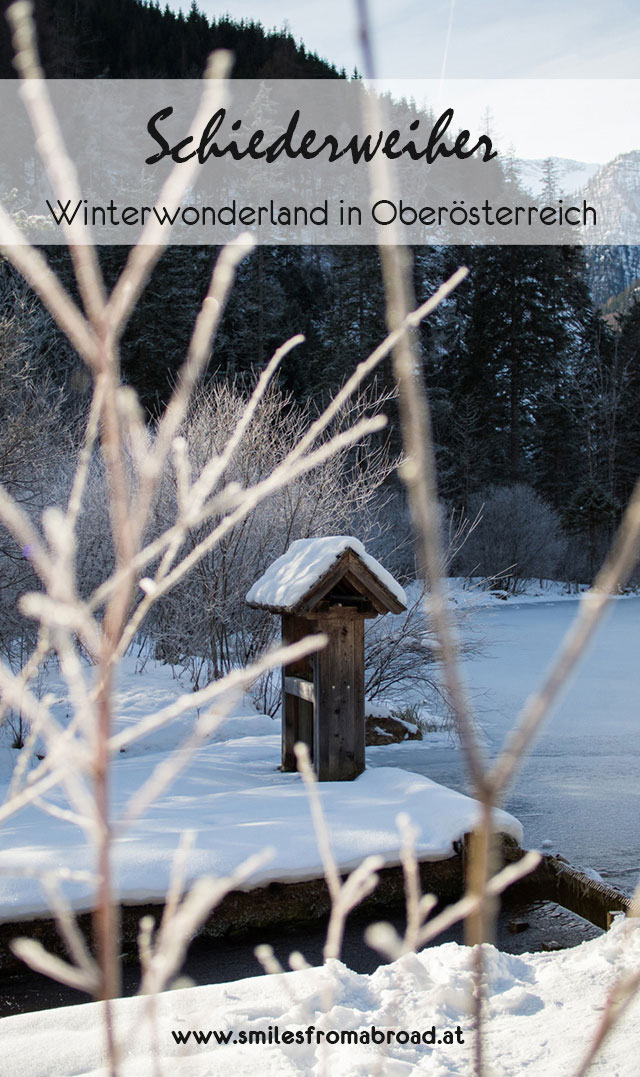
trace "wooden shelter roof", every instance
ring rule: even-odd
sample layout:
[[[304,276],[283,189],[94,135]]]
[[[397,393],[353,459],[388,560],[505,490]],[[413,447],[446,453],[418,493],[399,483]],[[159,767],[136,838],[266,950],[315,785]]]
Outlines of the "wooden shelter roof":
[[[331,536],[324,538],[295,541],[283,556],[277,559],[247,593],[248,605],[278,614],[292,613],[303,616],[318,610],[321,605],[360,607],[365,615],[399,613],[406,609],[407,601],[403,588],[379,562],[366,552],[361,542],[349,536]]]

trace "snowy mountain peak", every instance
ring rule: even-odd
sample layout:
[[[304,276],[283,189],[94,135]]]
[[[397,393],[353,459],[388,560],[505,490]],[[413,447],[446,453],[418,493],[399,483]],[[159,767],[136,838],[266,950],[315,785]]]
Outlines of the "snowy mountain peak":
[[[589,180],[581,193],[590,203],[607,206],[607,220],[611,245],[587,249],[587,259],[591,286],[595,302],[599,304],[624,291],[640,276],[640,246],[635,244],[621,245],[619,237],[625,234],[636,236],[640,225],[640,150],[621,154],[601,167]]]
[[[521,186],[530,192],[534,197],[538,197],[544,192],[546,180],[546,160],[550,160],[552,164],[555,182],[560,196],[572,193],[585,186],[598,171],[602,167],[599,163],[579,161],[567,158],[552,157],[548,159],[520,159],[516,161]]]
[[[624,244],[624,236],[636,237],[640,228],[640,150],[618,154],[614,159],[601,165],[596,163],[556,157],[532,160],[522,159],[516,161],[520,185],[535,198],[544,198],[550,160],[557,197],[576,196],[590,204],[605,208],[606,231],[604,238],[606,245],[590,246],[586,248],[588,271],[594,300],[598,305],[628,289],[640,275],[640,246],[631,242]]]

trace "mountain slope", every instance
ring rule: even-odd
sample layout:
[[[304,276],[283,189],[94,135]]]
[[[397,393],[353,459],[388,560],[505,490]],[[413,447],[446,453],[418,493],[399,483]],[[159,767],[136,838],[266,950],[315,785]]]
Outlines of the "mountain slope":
[[[547,159],[551,163],[555,185],[560,196],[573,193],[583,187],[601,167],[598,163],[589,163],[566,158],[551,157]],[[516,163],[518,171],[518,177],[520,185],[535,197],[541,196],[545,190],[547,174],[546,163],[544,159],[518,159]]]
[[[607,205],[607,214],[610,226],[619,234],[625,231],[637,235],[640,228],[640,150],[620,155],[600,168],[592,177],[580,193],[588,202]],[[640,275],[640,245],[619,245],[615,246],[587,247],[588,276],[594,300],[599,305],[629,288]]]

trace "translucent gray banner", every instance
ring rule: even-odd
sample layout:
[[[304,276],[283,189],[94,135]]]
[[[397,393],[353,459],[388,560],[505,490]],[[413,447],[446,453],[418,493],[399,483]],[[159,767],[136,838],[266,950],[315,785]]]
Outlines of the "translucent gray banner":
[[[447,98],[447,85],[413,83],[420,106],[388,91],[379,92],[357,80],[239,81],[208,83],[208,100],[202,105],[203,81],[59,80],[47,84],[64,142],[77,174],[77,189],[67,176],[53,188],[40,159],[19,84],[0,82],[0,129],[4,151],[0,165],[0,201],[29,241],[45,245],[66,242],[70,223],[76,230],[75,241],[131,245],[142,236],[176,244],[220,244],[247,230],[264,244],[370,244],[382,241],[409,244],[636,244],[640,242],[640,152],[623,152],[617,178],[607,163],[582,189],[562,193],[551,165],[537,194],[500,139]],[[186,177],[189,183],[177,199],[172,192],[172,182]],[[589,95],[583,94],[584,110],[580,123],[588,119]],[[557,100],[558,116],[563,118],[563,101]],[[574,97],[571,120],[576,123]]]

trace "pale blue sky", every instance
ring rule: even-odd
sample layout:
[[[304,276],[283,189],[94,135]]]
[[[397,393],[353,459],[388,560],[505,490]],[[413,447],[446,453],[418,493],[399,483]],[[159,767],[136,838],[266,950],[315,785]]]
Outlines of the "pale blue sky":
[[[640,63],[640,5],[637,0],[454,0],[395,0],[369,0],[380,76],[387,78],[432,78],[440,76],[449,23],[451,28],[446,75],[456,78],[541,78],[545,77],[614,78],[638,78]],[[268,28],[289,24],[291,32],[311,49],[350,71],[360,60],[355,31],[355,3],[342,0],[199,0],[199,7],[212,16],[228,11],[235,17],[249,17],[260,21]],[[183,0],[182,7],[188,10],[191,0]]]
[[[378,74],[382,79],[402,79],[406,93],[411,79],[439,79],[444,68],[448,79],[561,79],[638,80],[634,86],[602,82],[579,115],[567,104],[554,111],[554,91],[541,93],[543,108],[532,109],[532,119],[523,118],[522,109],[532,105],[533,88],[518,96],[508,87],[469,86],[467,97],[459,86],[457,111],[467,107],[460,119],[462,127],[475,123],[489,102],[504,149],[511,143],[520,157],[555,155],[601,162],[640,144],[640,0],[473,0],[369,0]],[[268,28],[287,26],[310,49],[351,72],[355,64],[361,67],[353,0],[198,0],[200,9],[216,17],[228,11],[236,18],[255,18]],[[189,9],[190,0],[174,0],[174,6]],[[540,117],[544,109],[549,120],[545,132]]]

